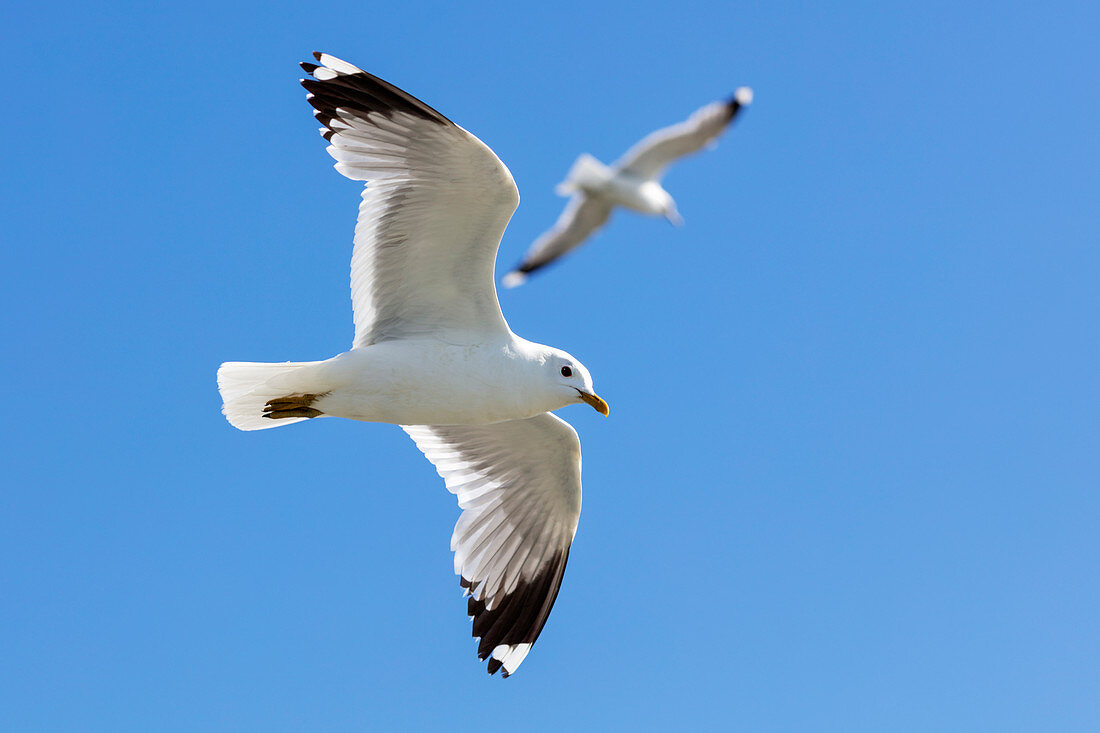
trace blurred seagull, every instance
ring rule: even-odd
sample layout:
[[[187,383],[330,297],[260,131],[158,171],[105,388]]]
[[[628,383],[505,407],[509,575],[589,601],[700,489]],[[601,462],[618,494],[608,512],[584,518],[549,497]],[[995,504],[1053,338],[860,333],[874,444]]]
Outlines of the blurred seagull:
[[[739,87],[730,100],[711,103],[694,112],[686,121],[655,131],[636,144],[618,161],[609,168],[588,153],[579,156],[563,182],[557,186],[556,192],[571,199],[553,227],[540,236],[528,250],[521,264],[503,278],[502,283],[508,289],[523,284],[530,274],[578,247],[593,233],[607,222],[615,205],[622,206],[646,215],[663,216],[678,227],[683,223],[672,197],[659,183],[667,167],[677,159],[716,144],[717,137],[728,127],[741,109],[752,104],[753,93],[750,87]]]
[[[217,375],[225,417],[240,430],[260,430],[324,416],[400,424],[435,467],[463,510],[451,538],[455,569],[466,592],[480,659],[488,659],[488,673],[513,674],[539,635],[556,598],[579,517],[581,498],[580,444],[574,428],[549,412],[582,401],[607,416],[609,406],[595,394],[588,369],[566,352],[519,338],[509,329],[498,304],[493,275],[498,243],[520,199],[510,171],[485,144],[432,108],[398,88],[328,54],[314,54],[319,64],[301,64],[313,78],[302,80],[339,172],[352,180],[367,181],[355,231],[351,273],[355,334],[352,349],[325,361],[290,363],[224,362]]]

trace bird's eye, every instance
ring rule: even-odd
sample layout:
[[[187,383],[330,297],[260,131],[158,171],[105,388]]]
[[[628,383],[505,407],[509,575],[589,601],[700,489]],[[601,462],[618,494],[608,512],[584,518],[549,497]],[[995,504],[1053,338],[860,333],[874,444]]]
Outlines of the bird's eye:
[[[572,376],[573,372],[570,366],[562,366],[560,371],[562,376],[567,378]]]

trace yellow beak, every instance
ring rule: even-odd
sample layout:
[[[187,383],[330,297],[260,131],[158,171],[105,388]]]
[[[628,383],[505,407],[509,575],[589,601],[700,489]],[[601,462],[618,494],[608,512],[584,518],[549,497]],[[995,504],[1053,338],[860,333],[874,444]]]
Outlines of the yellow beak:
[[[578,390],[581,400],[593,407],[597,412],[601,413],[605,417],[609,415],[609,406],[604,400],[597,395],[592,393],[589,393]]]

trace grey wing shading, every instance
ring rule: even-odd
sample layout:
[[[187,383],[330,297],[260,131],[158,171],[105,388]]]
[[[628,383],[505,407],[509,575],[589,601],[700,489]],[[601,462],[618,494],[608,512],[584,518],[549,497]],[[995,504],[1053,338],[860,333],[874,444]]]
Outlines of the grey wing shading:
[[[480,426],[402,426],[435,467],[463,510],[451,537],[455,571],[468,595],[468,613],[473,619],[473,635],[480,638],[478,657],[487,660],[490,675],[502,668],[505,677],[515,672],[538,637],[555,602],[579,518],[581,502],[581,466],[579,438],[572,426],[548,412],[530,418]]]
[[[518,192],[509,170],[480,140],[410,94],[346,62],[326,54],[314,54],[319,64],[301,64],[313,78],[302,80],[338,171],[350,179],[368,182],[362,194],[352,256],[351,283],[355,328],[354,346],[359,347],[390,339],[430,335],[451,339],[482,339],[489,333],[508,329],[495,296],[494,267],[499,241],[518,203]]]
[[[613,165],[616,170],[644,179],[659,179],[670,164],[679,158],[700,150],[716,139],[727,127],[742,109],[752,101],[752,91],[746,87],[740,87],[730,100],[711,103],[699,109],[683,122],[655,131],[636,144]]]
[[[583,193],[576,193],[571,199],[553,227],[544,233],[532,244],[521,263],[502,280],[504,287],[515,287],[525,282],[529,274],[549,264],[584,243],[587,238],[607,222],[612,210],[612,204],[603,198]]]

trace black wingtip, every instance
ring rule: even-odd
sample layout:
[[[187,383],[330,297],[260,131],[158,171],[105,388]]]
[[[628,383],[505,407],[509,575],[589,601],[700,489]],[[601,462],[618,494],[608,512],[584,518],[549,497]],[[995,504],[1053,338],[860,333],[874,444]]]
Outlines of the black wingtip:
[[[323,52],[316,51],[311,55],[320,63]]]
[[[358,70],[354,73],[345,73],[338,71],[334,74],[325,74],[323,78],[317,78],[314,72],[319,66],[302,62],[301,67],[311,74],[311,78],[300,80],[300,84],[312,95],[306,98],[314,108],[327,114],[332,118],[339,116],[336,110],[348,110],[353,116],[357,113],[379,113],[388,117],[399,112],[437,123],[449,125],[453,123],[438,111],[399,88],[362,70]],[[320,61],[323,54],[318,52],[313,55]]]
[[[503,645],[514,649],[517,644],[534,644],[541,632],[558,594],[569,553],[566,548],[547,560],[534,576],[520,581],[512,592],[494,597],[493,609],[487,609],[485,601],[470,595],[467,604],[468,615],[474,617],[472,635],[480,639],[478,646],[478,659],[488,660],[488,670],[491,675],[501,668],[502,662],[492,657],[494,650]]]
[[[300,62],[300,67],[308,73],[311,74],[320,66],[307,62]]]
[[[730,123],[736,118],[744,106],[735,96],[726,100],[726,113],[727,119]]]

